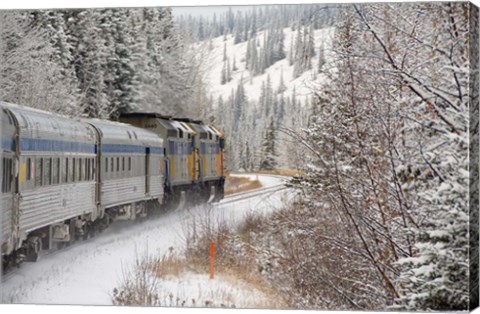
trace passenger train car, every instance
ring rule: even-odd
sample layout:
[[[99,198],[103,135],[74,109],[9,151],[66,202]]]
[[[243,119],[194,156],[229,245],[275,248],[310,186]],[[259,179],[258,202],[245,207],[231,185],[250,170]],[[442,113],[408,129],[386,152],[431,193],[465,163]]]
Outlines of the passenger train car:
[[[86,238],[104,229],[113,221],[146,217],[148,212],[160,209],[168,203],[178,201],[187,192],[196,192],[194,201],[217,201],[223,198],[224,173],[223,168],[224,135],[215,128],[196,121],[149,114],[132,114],[121,117],[124,123],[92,119],[74,119],[26,107],[0,102],[2,181],[2,189],[0,195],[0,243],[3,269],[19,264],[23,261],[35,261],[41,251],[58,248],[80,238]]]
[[[221,200],[224,195],[224,177],[223,151],[225,142],[223,133],[214,127],[197,120],[173,118],[169,116],[163,116],[156,113],[129,113],[120,115],[120,121],[150,130],[160,135],[164,141],[166,149],[166,159],[167,193],[173,198],[178,199],[183,194],[193,192],[196,196],[196,200],[204,200],[209,199],[215,201]]]
[[[71,234],[69,230],[75,230],[76,221],[94,219],[96,215],[96,204],[95,200],[96,186],[94,171],[95,163],[95,131],[93,127],[81,122],[22,107],[1,103],[2,127],[2,199],[8,198],[6,206],[2,205],[2,256],[6,255],[15,256],[10,253],[21,251],[27,260],[35,260],[38,252],[43,248],[51,246],[53,241],[69,241]]]
[[[96,154],[96,164],[100,165],[96,172],[98,187],[96,199],[102,218],[105,211],[109,210],[109,217],[117,219],[134,219],[137,215],[146,216],[147,207],[151,202],[162,203],[164,190],[164,178],[161,166],[164,158],[163,140],[154,133],[128,125],[108,121],[96,120],[88,120],[88,124],[94,127],[97,133]]]

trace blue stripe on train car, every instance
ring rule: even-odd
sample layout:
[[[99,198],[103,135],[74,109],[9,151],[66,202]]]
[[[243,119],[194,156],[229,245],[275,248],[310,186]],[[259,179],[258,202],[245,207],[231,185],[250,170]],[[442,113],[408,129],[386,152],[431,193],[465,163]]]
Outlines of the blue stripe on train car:
[[[162,155],[164,154],[164,150],[163,147],[150,147],[150,153],[153,154],[162,154]]]
[[[116,144],[102,144],[101,147],[102,153],[140,153],[145,154],[146,152],[147,147],[143,146],[132,145]],[[163,147],[149,147],[151,155],[152,154],[163,154]]]
[[[6,137],[2,137],[1,148],[6,151],[11,151],[11,152],[15,151],[15,147],[16,145],[15,140],[14,138]]]
[[[89,153],[95,153],[95,144],[62,141],[56,140],[41,139],[21,138],[20,141],[20,151],[31,151],[54,152],[66,152]]]

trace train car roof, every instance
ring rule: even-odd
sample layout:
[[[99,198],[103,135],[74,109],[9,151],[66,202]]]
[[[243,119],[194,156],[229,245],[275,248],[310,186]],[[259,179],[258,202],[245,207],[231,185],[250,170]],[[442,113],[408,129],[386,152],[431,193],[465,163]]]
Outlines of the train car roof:
[[[120,114],[120,117],[147,117],[154,118],[167,119],[171,119],[172,117],[173,116],[164,115],[158,114],[160,113],[150,112],[132,112],[128,113],[124,113]]]
[[[20,130],[20,136],[32,138],[44,137],[49,138],[65,138],[69,140],[75,139],[79,140],[81,139],[94,141],[94,136],[93,129],[88,125],[78,119],[70,118],[70,117],[37,109],[4,102],[0,102],[0,107],[9,112],[13,115]]]
[[[156,118],[160,119],[177,121],[182,122],[187,122],[192,123],[203,124],[202,120],[198,120],[185,117],[181,118],[177,118],[169,115],[162,115],[158,113],[152,112],[132,112],[130,113],[123,113],[119,116],[122,117],[143,117]]]
[[[199,120],[188,118],[177,118],[170,116],[166,115],[162,115],[158,113],[154,112],[131,112],[121,114],[120,117],[132,117],[139,118],[143,117],[154,118],[159,119],[161,124],[168,130],[176,130],[180,127],[185,133],[185,131],[193,134],[197,133],[204,137],[208,134],[216,135],[221,138],[225,135],[217,128],[212,125],[206,124],[201,120]]]
[[[164,145],[163,144],[163,139],[155,133],[145,129],[133,126],[129,124],[105,120],[95,119],[89,119],[84,121],[90,124],[100,131],[100,135],[104,138],[111,140],[140,142],[142,144],[148,146],[154,143],[160,146]]]

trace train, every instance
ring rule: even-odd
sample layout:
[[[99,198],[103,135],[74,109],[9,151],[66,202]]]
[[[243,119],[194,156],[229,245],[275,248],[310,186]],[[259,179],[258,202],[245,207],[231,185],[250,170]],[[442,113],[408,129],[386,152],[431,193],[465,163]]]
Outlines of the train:
[[[177,118],[156,113],[133,112],[120,115],[119,121],[74,118],[0,101],[1,129],[2,188],[0,195],[0,245],[2,256],[2,266],[4,271],[20,265],[23,261],[36,261],[43,250],[55,250],[81,239],[87,239],[102,231],[115,221],[149,217],[151,212],[161,212],[169,207],[177,208],[187,203],[210,203],[220,201],[224,196],[225,171],[224,158],[225,138],[223,133],[215,126],[188,118]]]

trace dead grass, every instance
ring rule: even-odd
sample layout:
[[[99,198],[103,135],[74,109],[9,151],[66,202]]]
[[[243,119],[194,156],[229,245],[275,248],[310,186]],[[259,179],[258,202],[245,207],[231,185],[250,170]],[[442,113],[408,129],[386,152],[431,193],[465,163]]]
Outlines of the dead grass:
[[[278,170],[262,170],[256,171],[253,173],[264,174],[269,174],[276,175],[289,176],[302,175],[304,171],[292,169],[280,169]]]
[[[171,249],[168,253],[159,258],[154,258],[146,256],[137,256],[135,266],[131,271],[124,273],[123,281],[119,287],[113,290],[112,300],[114,305],[141,306],[203,307],[212,308],[248,308],[283,309],[288,307],[288,302],[256,270],[256,266],[253,259],[248,259],[247,264],[244,259],[241,266],[230,257],[222,256],[227,251],[219,249],[218,253],[219,257],[216,263],[214,280],[218,280],[228,285],[211,288],[207,285],[196,294],[185,296],[181,287],[179,291],[162,290],[162,281],[176,281],[181,282],[182,277],[186,278],[192,274],[199,274],[208,279],[209,274],[209,260],[206,256],[208,250],[202,250],[198,244],[196,250],[189,250],[189,254],[180,256]],[[235,287],[239,291],[243,291],[243,297],[234,292],[231,287]],[[246,295],[255,295],[256,297],[243,299]],[[229,244],[223,243],[221,247],[225,248]],[[217,239],[226,236],[222,235],[216,235]]]
[[[246,214],[243,221],[236,228],[232,228],[223,220],[217,221],[211,218],[211,213],[207,212],[197,217],[192,218],[196,227],[188,228],[189,232],[185,235],[186,247],[185,251],[177,252],[172,248],[162,257],[150,257],[138,258],[134,269],[126,274],[120,286],[113,291],[112,301],[116,305],[195,307],[229,307],[279,309],[291,308],[292,304],[290,296],[279,286],[272,284],[271,279],[265,275],[270,263],[258,238],[264,231],[267,221],[264,215],[253,212]],[[163,291],[162,282],[180,282],[191,274],[199,274],[208,278],[209,274],[210,256],[209,248],[212,240],[215,244],[215,279],[228,284],[211,290],[206,286],[201,288],[199,295],[183,295],[183,290],[175,291]],[[230,285],[239,289],[240,295],[231,291]],[[241,177],[237,182],[246,182]],[[258,295],[258,297],[248,297],[251,295]],[[246,293],[247,297],[241,295]]]
[[[257,180],[252,180],[248,178],[244,177],[229,176],[226,178],[225,187],[225,195],[233,194],[236,193],[243,192],[260,188],[262,186],[260,182]]]
[[[179,277],[183,273],[189,270],[193,270],[193,268],[188,266],[184,261],[171,251],[169,255],[165,255],[161,258],[152,261],[150,266],[153,274],[157,277],[163,279],[169,276]]]
[[[287,301],[278,293],[274,290],[270,284],[257,273],[248,271],[243,268],[237,267],[229,267],[224,265],[216,267],[215,276],[216,280],[220,280],[247,291],[257,291],[267,297],[255,301],[251,301],[247,304],[242,304],[242,308],[267,308],[272,309],[277,308],[286,308],[288,305]],[[157,270],[156,274],[160,278],[174,277],[178,278],[190,272],[208,275],[209,260],[200,257],[194,258],[179,258],[172,255],[168,258],[156,260],[151,268]],[[212,293],[219,299],[208,301],[201,306],[210,307],[231,307],[224,304],[229,304],[235,306],[238,302],[230,291],[218,289]],[[185,302],[181,302],[175,306],[182,306]],[[221,303],[215,302],[222,299]],[[252,264],[251,267],[256,267]],[[195,305],[193,300],[192,304]]]
[[[289,301],[288,297],[275,288],[262,274],[262,266],[258,262],[258,257],[259,249],[257,246],[255,234],[260,233],[265,226],[265,216],[254,212],[248,212],[244,218],[243,222],[239,224],[237,228],[233,229],[223,224],[218,224],[215,228],[211,227],[200,232],[200,235],[195,238],[188,241],[187,249],[185,253],[185,260],[189,266],[194,268],[197,272],[209,274],[209,244],[213,241],[215,244],[215,276],[220,275],[223,280],[231,280],[237,285],[243,285],[248,289],[255,289],[267,296],[263,301],[252,306],[259,308],[285,308],[289,307]]]

